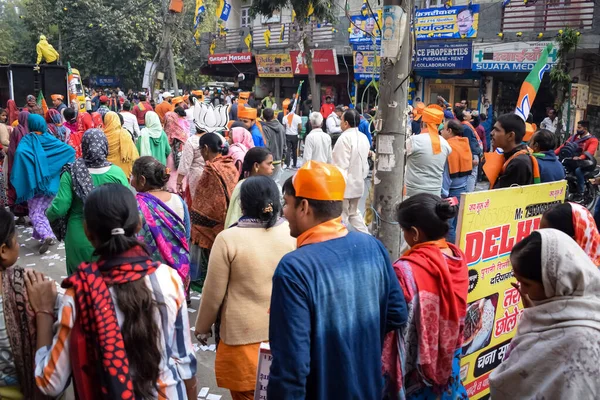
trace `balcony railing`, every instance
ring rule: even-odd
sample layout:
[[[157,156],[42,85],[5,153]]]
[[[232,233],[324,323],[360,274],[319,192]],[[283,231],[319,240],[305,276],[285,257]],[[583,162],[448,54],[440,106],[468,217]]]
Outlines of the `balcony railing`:
[[[216,52],[243,51],[248,51],[244,40],[251,28],[252,31],[253,49],[267,49],[264,34],[269,26],[264,24],[262,27],[244,28],[236,29],[227,31],[227,35],[223,38],[218,38]],[[285,23],[270,25],[271,32],[269,49],[298,48],[297,44],[301,36],[294,24]],[[333,30],[331,25],[323,25],[308,26],[304,29],[308,29],[309,41],[320,46],[334,41],[336,34]],[[283,39],[280,41],[281,28],[283,24]]]
[[[531,31],[537,32],[552,31],[557,31],[566,27],[583,30],[592,28],[594,8],[594,1],[584,0],[530,0],[526,3],[516,0],[508,4],[504,9],[502,23],[502,28],[504,32]]]

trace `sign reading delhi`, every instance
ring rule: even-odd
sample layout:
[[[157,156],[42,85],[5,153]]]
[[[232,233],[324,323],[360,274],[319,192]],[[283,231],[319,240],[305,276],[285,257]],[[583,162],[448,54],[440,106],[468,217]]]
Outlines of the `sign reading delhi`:
[[[503,71],[526,72],[531,71],[540,57],[543,50],[550,42],[517,42],[494,44],[473,44],[473,52],[472,69],[475,71]],[[554,43],[554,48],[549,54],[546,70],[550,69],[552,65],[556,63],[558,46]]]

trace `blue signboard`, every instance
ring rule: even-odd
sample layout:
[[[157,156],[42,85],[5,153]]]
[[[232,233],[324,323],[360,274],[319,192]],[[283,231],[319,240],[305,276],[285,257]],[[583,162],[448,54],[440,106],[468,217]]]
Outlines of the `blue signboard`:
[[[120,78],[119,78],[115,76],[104,76],[98,75],[96,76],[91,76],[90,79],[90,83],[92,86],[113,87],[117,87],[121,85],[120,82]]]
[[[427,43],[419,42],[417,46],[414,63],[414,70],[433,69],[471,69],[472,53],[472,49],[471,42],[431,43]]]

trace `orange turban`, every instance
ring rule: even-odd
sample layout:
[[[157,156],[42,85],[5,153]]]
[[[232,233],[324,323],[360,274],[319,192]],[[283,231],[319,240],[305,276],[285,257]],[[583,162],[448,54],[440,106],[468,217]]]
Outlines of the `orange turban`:
[[[314,200],[329,201],[343,201],[346,185],[345,179],[341,172],[336,166],[312,160],[305,163],[298,171],[293,179],[293,185],[296,193],[296,197],[300,197]]]
[[[413,120],[418,121],[421,119],[423,111],[425,108],[425,104],[422,102],[417,102],[414,107],[413,110]]]
[[[237,116],[238,114],[238,119],[245,118],[243,119],[256,120],[257,118],[257,109],[248,107],[246,107],[242,104],[243,105],[238,105],[238,111]]]
[[[239,95],[238,104],[244,105],[247,104],[248,101],[250,96],[250,92],[240,92]]]
[[[441,153],[441,145],[438,130],[439,125],[443,122],[444,117],[444,113],[440,107],[432,104],[428,106],[423,109],[422,114],[423,121],[427,127],[427,131],[430,136],[432,143],[432,150],[434,155]]]
[[[51,97],[52,100],[61,100],[61,102],[64,98],[65,97],[60,94],[52,94]]]
[[[191,94],[195,96],[199,96],[203,95],[203,92],[200,90],[195,90],[191,91]]]
[[[184,102],[183,97],[179,96],[172,99],[172,103],[175,107],[178,104]]]

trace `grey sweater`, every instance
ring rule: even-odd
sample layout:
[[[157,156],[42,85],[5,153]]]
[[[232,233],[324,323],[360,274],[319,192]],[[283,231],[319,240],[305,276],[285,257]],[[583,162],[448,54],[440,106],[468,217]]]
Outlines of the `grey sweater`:
[[[281,161],[283,157],[285,142],[285,129],[277,119],[272,120],[267,122],[262,122],[262,127],[264,135],[266,142],[266,147],[270,150],[273,155],[274,162]]]

